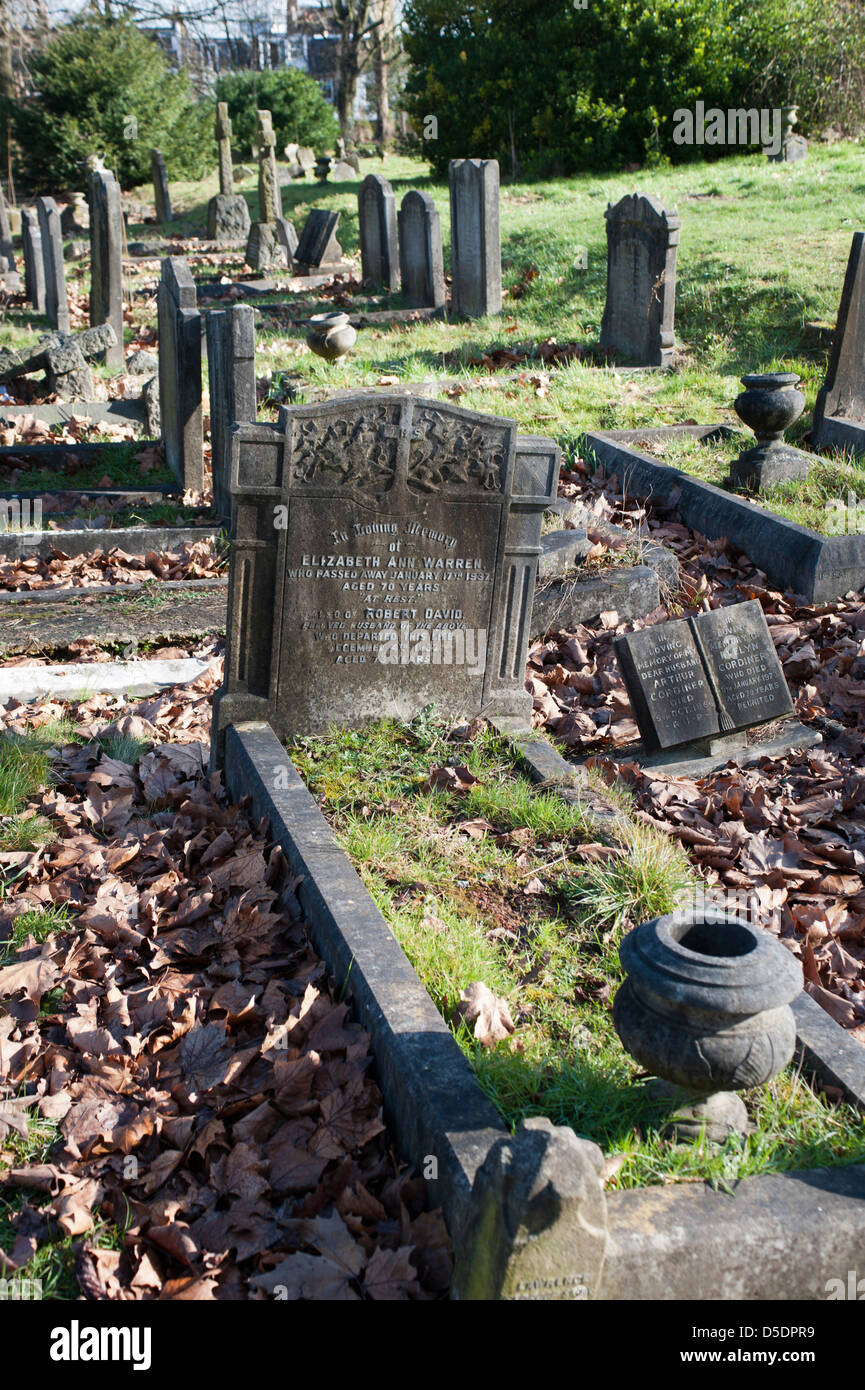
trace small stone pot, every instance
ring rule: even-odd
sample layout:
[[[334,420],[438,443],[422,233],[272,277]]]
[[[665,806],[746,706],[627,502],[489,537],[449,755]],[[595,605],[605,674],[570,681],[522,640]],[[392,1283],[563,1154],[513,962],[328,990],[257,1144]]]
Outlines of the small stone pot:
[[[619,956],[627,975],[614,1000],[614,1025],[625,1048],[644,1068],[679,1087],[691,1097],[706,1097],[716,1092],[742,1090],[762,1084],[780,1072],[792,1059],[796,1033],[790,1002],[803,990],[802,970],[796,958],[777,939],[732,915],[683,912],[664,916],[641,925],[623,939]]]
[[[796,373],[766,373],[747,375],[740,379],[747,389],[734,400],[734,408],[740,419],[753,430],[760,444],[781,439],[786,430],[800,417],[805,405],[805,396],[794,387],[800,382]]]
[[[343,312],[334,312],[315,316],[309,319],[310,330],[307,336],[307,344],[313,352],[329,361],[337,361],[344,357],[355,344],[357,335],[349,320],[349,315]]]

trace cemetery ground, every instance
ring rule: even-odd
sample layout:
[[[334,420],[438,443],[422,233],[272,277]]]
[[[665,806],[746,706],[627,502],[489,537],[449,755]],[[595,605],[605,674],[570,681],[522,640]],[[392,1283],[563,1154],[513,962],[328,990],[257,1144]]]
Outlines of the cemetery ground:
[[[800,718],[824,734],[823,748],[695,780],[628,768],[619,782],[607,756],[636,735],[612,650],[619,614],[533,643],[528,668],[537,724],[588,771],[592,796],[619,811],[618,829],[529,785],[503,739],[482,722],[454,732],[430,711],[411,723],[307,739],[288,749],[506,1123],[542,1113],[603,1146],[608,1190],[703,1180],[722,1190],[759,1173],[865,1161],[861,1117],[834,1088],[807,1081],[796,1065],[747,1096],[753,1133],[718,1146],[672,1144],[612,1029],[610,1001],[621,979],[616,948],[628,927],[666,910],[694,883],[756,893],[764,909],[779,913],[814,999],[865,1044],[865,777],[860,764],[865,715],[862,599],[806,606],[779,592],[727,541],[704,542],[657,499],[647,508],[621,494],[621,480],[595,477],[580,444],[584,430],[733,420],[730,406],[743,372],[774,367],[799,372],[808,406],[793,435],[805,434],[820,382],[863,185],[858,146],[814,147],[804,165],[774,166],[758,156],[711,165],[501,188],[505,307],[501,319],[366,326],[346,361],[329,368],[307,351],[301,324],[255,295],[259,418],[272,420],[280,400],[312,398],[315,391],[436,380],[457,405],[512,417],[524,432],[552,435],[565,451],[561,493],[634,534],[611,545],[591,529],[596,568],[641,557],[644,526],[679,558],[681,581],[648,619],[656,623],[724,601],[760,597]],[[209,617],[189,638],[134,636],[138,654],[198,653],[213,664],[200,681],[140,702],[107,696],[9,706],[0,738],[0,808],[3,812],[0,989],[17,1000],[0,1025],[0,1052],[13,1077],[35,1084],[0,1107],[0,1250],[58,1297],[265,1298],[287,1283],[294,1298],[439,1298],[449,1283],[449,1253],[441,1215],[424,1211],[423,1182],[401,1166],[383,1126],[368,1046],[305,937],[298,904],[272,841],[205,773],[211,695],[218,684],[222,628]],[[597,352],[606,268],[603,209],[639,183],[683,216],[676,317],[677,369],[670,375],[611,368]],[[169,557],[87,556],[0,567],[6,589],[103,582],[122,588],[142,578],[213,577],[226,568],[219,541]],[[284,213],[299,225],[312,206],[342,211],[338,236],[347,255],[357,254],[356,186],[301,183],[283,189]],[[157,260],[123,268],[129,291],[126,348],[154,346]],[[129,240],[200,233],[216,180],[171,186],[176,220],[167,228],[131,224]],[[80,510],[108,525],[202,519],[199,497]],[[811,525],[840,480],[861,495],[854,463],[831,466],[778,510]],[[42,641],[39,660],[116,658],[128,643],[58,642],[45,606],[26,646]],[[111,464],[113,485],[170,481],[160,456],[129,441],[129,454]],[[363,161],[404,189],[425,188],[445,215],[448,195],[409,160]],[[316,309],[397,304],[345,282],[301,296]],[[71,425],[69,487],[97,486],[105,467],[75,454],[75,443],[118,435]],[[21,346],[46,325],[12,302],[1,330],[6,345]],[[188,254],[198,280],[241,277],[242,259]],[[85,261],[66,262],[74,326],[84,324]],[[38,491],[55,480],[36,466],[11,472],[11,486]],[[172,600],[153,584],[130,605],[149,618]],[[681,464],[714,481],[717,462],[681,445]],[[3,434],[7,445],[35,428],[31,421]],[[254,179],[238,184],[255,213]]]

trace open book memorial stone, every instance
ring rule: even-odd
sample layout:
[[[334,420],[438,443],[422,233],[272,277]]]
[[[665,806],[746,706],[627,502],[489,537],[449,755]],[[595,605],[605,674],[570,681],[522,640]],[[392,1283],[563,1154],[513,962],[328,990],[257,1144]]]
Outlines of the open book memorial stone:
[[[529,723],[532,701],[525,688],[525,667],[543,513],[556,493],[560,453],[551,439],[518,437],[516,422],[414,397],[384,395],[282,409],[277,425],[241,424],[233,433],[231,475],[235,525],[229,585],[226,678],[215,707],[215,748],[227,723],[266,719],[280,736],[324,732],[334,723],[354,728],[385,715],[408,718],[430,703],[451,716],[482,714]]]
[[[756,599],[659,625],[614,639],[614,647],[642,740],[641,752],[650,756],[673,750],[713,753],[746,745],[745,730],[792,715],[793,705],[761,605]]]

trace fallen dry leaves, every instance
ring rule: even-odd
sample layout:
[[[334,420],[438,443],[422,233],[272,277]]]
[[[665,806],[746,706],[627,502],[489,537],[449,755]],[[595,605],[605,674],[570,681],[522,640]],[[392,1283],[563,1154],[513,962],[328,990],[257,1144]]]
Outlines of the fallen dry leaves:
[[[0,562],[0,590],[13,592],[66,589],[109,584],[119,586],[153,580],[170,581],[215,578],[227,572],[227,557],[218,541],[203,536],[200,541],[184,542],[171,551],[149,551],[143,555],[128,554],[118,547],[71,556],[56,547],[49,558],[34,554],[15,561]]]
[[[801,720],[823,731],[824,747],[739,769],[732,766],[703,779],[670,778],[630,763],[620,765],[644,820],[681,841],[709,887],[756,894],[762,917],[802,960],[808,992],[840,1023],[865,1043],[865,772],[861,760],[865,718],[865,605],[859,595],[811,606],[770,588],[763,574],[725,539],[711,541],[670,518],[674,505],[658,498],[647,505],[622,496],[617,480],[578,472],[561,489],[601,526],[604,520],[643,531],[678,554],[686,614],[699,611],[704,599],[712,607],[759,598]],[[556,633],[530,650],[526,684],[534,699],[534,719],[578,758],[591,760],[612,781],[616,766],[603,755],[640,737],[611,645],[615,633],[667,621],[671,610],[663,605],[636,624],[623,624],[616,613],[603,614],[600,626]]]
[[[48,848],[12,856],[17,898],[4,901],[0,941],[18,911],[65,902],[73,911],[73,927],[38,944],[31,936],[0,975],[0,1181],[29,1195],[12,1219],[15,1241],[5,1267],[21,1267],[42,1243],[63,1233],[75,1239],[77,1283],[89,1299],[430,1299],[444,1294],[450,1278],[450,1249],[441,1214],[425,1211],[425,1184],[397,1161],[382,1119],[380,1092],[370,1076],[369,1039],[331,992],[325,966],[309,945],[298,902],[279,851],[206,773],[210,699],[219,676],[214,668],[196,682],[131,706],[103,696],[80,703],[72,713],[87,736],[113,718],[112,731],[147,739],[153,746],[135,765],[107,757],[96,743],[58,749],[54,782],[27,807],[51,819],[58,837]],[[12,1167],[3,1140],[22,1131],[29,1111],[56,1122],[60,1134],[45,1163]],[[12,729],[56,718],[59,707],[49,701],[7,711],[2,722]],[[99,1250],[91,1239],[96,1218],[126,1227],[120,1250]]]

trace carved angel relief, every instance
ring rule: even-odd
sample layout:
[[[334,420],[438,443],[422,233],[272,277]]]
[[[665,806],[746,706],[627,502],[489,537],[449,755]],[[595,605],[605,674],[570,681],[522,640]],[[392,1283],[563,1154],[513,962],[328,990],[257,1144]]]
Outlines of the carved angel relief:
[[[368,494],[405,491],[426,494],[461,488],[484,491],[502,491],[509,447],[508,426],[492,427],[427,406],[414,406],[408,401],[404,406],[372,407],[344,416],[324,415],[298,420],[293,429],[293,477],[297,483],[335,483]],[[407,441],[407,452],[401,452],[402,441]]]

